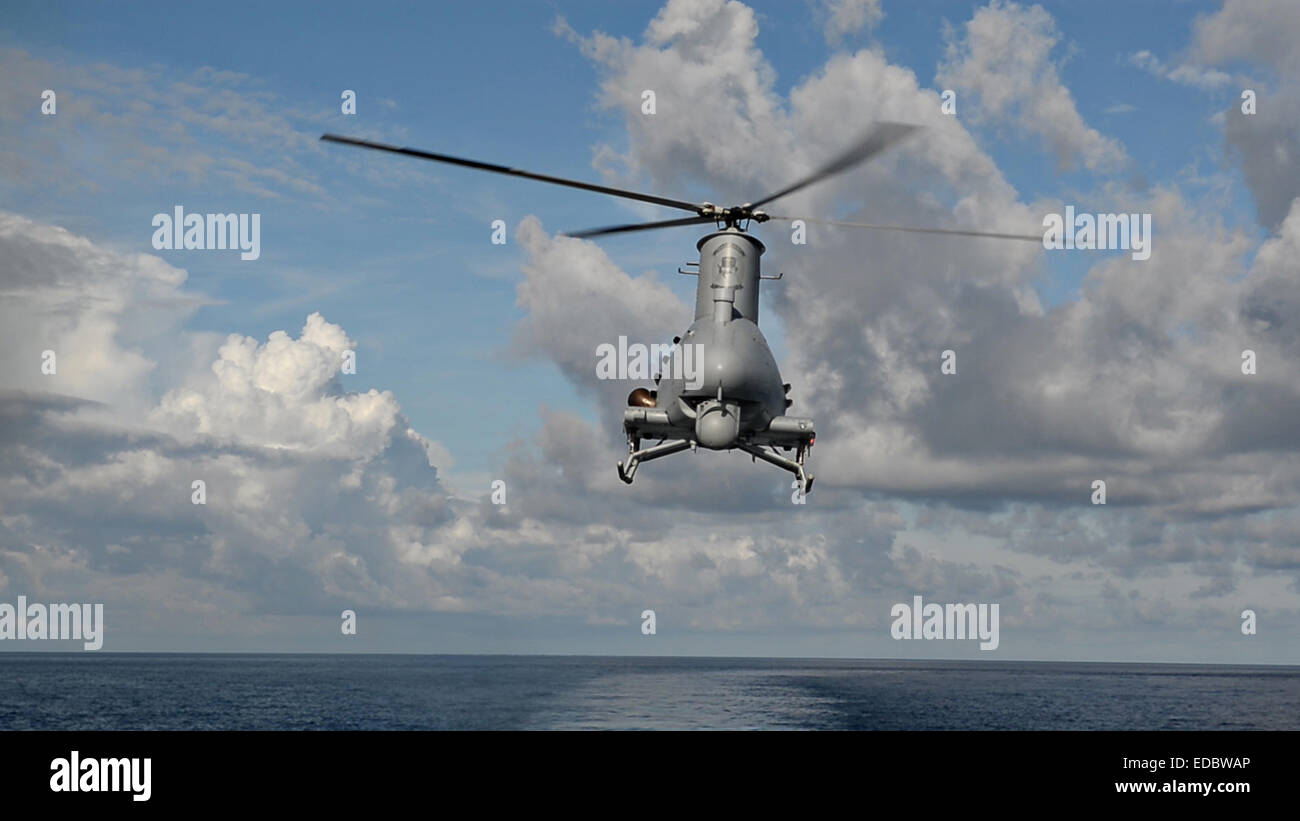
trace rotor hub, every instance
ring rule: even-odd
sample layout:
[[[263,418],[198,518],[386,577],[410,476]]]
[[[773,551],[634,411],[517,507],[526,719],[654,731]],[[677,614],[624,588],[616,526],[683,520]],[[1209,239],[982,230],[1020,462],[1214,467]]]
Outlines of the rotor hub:
[[[706,202],[701,205],[699,212],[699,216],[714,219],[721,227],[735,228],[739,230],[744,230],[748,222],[764,223],[770,219],[769,215],[747,203],[737,206],[723,207]]]

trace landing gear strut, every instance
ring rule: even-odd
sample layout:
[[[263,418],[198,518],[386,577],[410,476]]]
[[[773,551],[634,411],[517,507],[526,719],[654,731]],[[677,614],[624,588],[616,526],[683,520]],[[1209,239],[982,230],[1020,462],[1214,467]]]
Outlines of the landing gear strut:
[[[761,446],[745,443],[738,443],[737,447],[753,456],[790,471],[796,476],[801,494],[805,495],[810,492],[815,477],[805,472],[804,463],[809,444],[804,443],[799,444],[797,448],[796,460],[791,460]]]
[[[628,435],[629,456],[626,461],[617,462],[618,477],[625,483],[631,484],[640,464],[689,449],[695,450],[698,444],[692,440],[675,440],[640,449],[641,439],[635,435]],[[805,495],[810,493],[815,477],[805,471],[804,462],[811,443],[803,442],[796,445],[796,459],[792,460],[779,455],[774,448],[738,441],[734,446],[760,459],[789,471],[795,475],[800,493]]]
[[[617,465],[619,477],[624,483],[631,484],[637,469],[640,463],[656,459],[694,447],[694,442],[685,440],[678,440],[659,444],[639,451],[640,439],[633,436],[628,436],[629,454],[626,464],[620,461]]]

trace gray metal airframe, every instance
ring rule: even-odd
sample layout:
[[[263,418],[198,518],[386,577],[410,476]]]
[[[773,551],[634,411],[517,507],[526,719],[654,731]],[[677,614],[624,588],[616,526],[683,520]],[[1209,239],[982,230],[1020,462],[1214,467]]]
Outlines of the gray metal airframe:
[[[815,439],[813,420],[783,415],[791,403],[774,358],[758,325],[760,258],[765,249],[761,242],[733,225],[704,237],[697,245],[700,253],[694,322],[676,342],[682,345],[700,345],[699,378],[692,386],[683,375],[670,373],[661,378],[656,392],[633,391],[623,418],[629,449],[628,460],[617,465],[621,480],[631,483],[641,463],[699,446],[715,450],[739,449],[794,473],[801,493],[810,490],[814,478],[804,470],[805,458]],[[796,452],[793,460],[778,454],[777,448]],[[659,443],[641,450],[641,441],[659,439]]]

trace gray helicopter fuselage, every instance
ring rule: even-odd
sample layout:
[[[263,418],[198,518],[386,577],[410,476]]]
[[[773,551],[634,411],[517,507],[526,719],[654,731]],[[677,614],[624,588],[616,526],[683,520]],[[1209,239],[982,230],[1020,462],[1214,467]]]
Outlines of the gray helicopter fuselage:
[[[759,327],[747,317],[737,317],[724,324],[716,324],[712,319],[696,320],[682,337],[681,345],[695,344],[700,346],[695,380],[664,378],[659,385],[660,406],[671,409],[677,396],[695,402],[717,398],[720,390],[724,399],[739,404],[743,412],[741,428],[746,431],[762,430],[770,420],[784,411],[784,392],[777,364]]]
[[[694,355],[682,359],[695,362],[690,374],[666,370],[650,407],[630,406],[625,414],[625,427],[632,442],[645,438],[683,440],[714,450],[759,446],[808,447],[814,437],[812,420],[783,416],[789,403],[777,363],[758,325],[762,242],[742,231],[730,227],[705,236],[697,245],[700,256],[694,321],[677,343],[693,347]]]
[[[693,418],[686,411],[721,396],[724,404],[735,404],[739,410],[738,435],[760,431],[785,410],[785,395],[778,366],[758,325],[761,243],[749,234],[734,230],[722,230],[706,236],[696,245],[700,252],[694,321],[681,338],[680,345],[697,345],[695,380],[665,377],[658,386],[658,406],[665,409],[674,425],[694,428]]]

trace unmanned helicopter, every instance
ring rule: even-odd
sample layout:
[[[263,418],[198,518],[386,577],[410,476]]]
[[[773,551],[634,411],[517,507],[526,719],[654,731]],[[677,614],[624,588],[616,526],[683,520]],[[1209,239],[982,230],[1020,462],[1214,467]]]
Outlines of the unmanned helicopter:
[[[875,124],[856,144],[808,176],[758,200],[728,207],[685,201],[520,170],[510,167],[334,134],[324,134],[320,140],[367,148],[585,190],[686,211],[692,216],[659,221],[623,224],[566,234],[571,237],[584,238],[670,227],[713,224],[716,228],[698,241],[699,262],[689,262],[679,273],[698,276],[694,321],[673,346],[692,344],[701,355],[699,378],[688,381],[679,374],[660,374],[654,388],[638,387],[629,394],[623,423],[628,445],[628,458],[616,464],[619,478],[630,485],[640,464],[689,449],[739,450],[791,472],[802,495],[810,492],[815,477],[805,469],[806,458],[816,439],[813,419],[788,415],[790,383],[783,382],[776,362],[759,327],[759,282],[782,278],[762,275],[759,261],[766,247],[747,231],[750,224],[778,220],[886,230],[1037,241],[1042,236],[848,222],[767,214],[760,207],[852,168],[903,140],[918,127],[906,123],[884,122]],[[643,449],[642,440],[658,440]],[[794,452],[793,460],[777,451]]]

